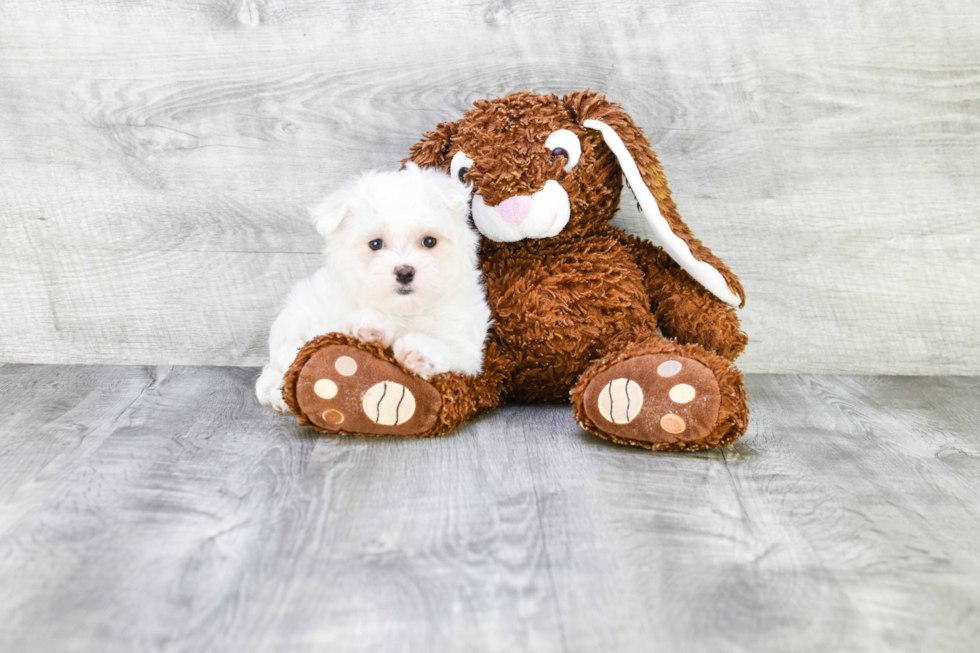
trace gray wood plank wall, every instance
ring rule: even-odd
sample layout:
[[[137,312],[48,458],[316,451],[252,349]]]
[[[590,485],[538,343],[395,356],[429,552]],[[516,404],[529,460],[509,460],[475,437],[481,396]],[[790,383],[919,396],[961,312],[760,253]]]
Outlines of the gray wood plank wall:
[[[980,5],[974,0],[833,0],[817,3],[584,0],[563,5],[543,0],[423,1],[148,0],[144,1],[2,0],[0,18],[0,360],[16,362],[259,364],[265,352],[266,330],[290,284],[318,266],[320,246],[304,209],[345,177],[367,167],[393,167],[424,130],[461,114],[473,100],[523,89],[560,92],[592,87],[625,104],[655,144],[688,224],[743,278],[749,297],[742,316],[753,343],[741,362],[748,372],[980,373],[980,255]],[[639,213],[627,205],[620,223],[643,234]]]

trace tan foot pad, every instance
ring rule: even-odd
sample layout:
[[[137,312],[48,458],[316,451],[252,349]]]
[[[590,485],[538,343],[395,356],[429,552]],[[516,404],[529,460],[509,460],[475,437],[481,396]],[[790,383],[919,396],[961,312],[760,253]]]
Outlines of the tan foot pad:
[[[436,389],[421,379],[407,374],[395,365],[378,359],[366,352],[348,345],[336,345],[322,348],[309,359],[300,372],[296,387],[296,400],[300,408],[313,424],[323,431],[373,435],[419,435],[430,429],[437,419],[441,405],[441,397]]]
[[[587,386],[584,396],[586,414],[601,431],[619,437],[654,443],[673,443],[699,440],[711,431],[718,417],[720,404],[720,391],[713,372],[700,362],[680,356],[665,354],[650,354],[636,357],[614,365],[596,376]]]

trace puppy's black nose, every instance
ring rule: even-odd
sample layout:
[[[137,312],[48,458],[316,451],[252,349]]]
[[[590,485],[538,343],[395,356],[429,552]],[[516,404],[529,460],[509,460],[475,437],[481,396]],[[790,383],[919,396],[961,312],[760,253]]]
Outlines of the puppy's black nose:
[[[407,265],[403,265],[395,268],[394,273],[398,282],[402,284],[410,284],[413,280],[416,271],[414,267]]]

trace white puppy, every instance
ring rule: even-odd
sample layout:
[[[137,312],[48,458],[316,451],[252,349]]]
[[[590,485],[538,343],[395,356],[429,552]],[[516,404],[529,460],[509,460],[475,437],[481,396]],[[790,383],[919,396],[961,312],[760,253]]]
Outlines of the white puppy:
[[[326,265],[293,288],[281,313],[271,327],[269,360],[256,384],[258,401],[284,413],[288,410],[282,396],[283,377],[302,345],[318,335],[340,331],[361,340],[391,346],[398,361],[424,378],[450,371],[476,375],[482,369],[482,350],[491,319],[477,262],[478,236],[467,223],[470,189],[442,172],[421,169],[411,163],[399,172],[367,172],[310,210],[317,231],[326,238]]]

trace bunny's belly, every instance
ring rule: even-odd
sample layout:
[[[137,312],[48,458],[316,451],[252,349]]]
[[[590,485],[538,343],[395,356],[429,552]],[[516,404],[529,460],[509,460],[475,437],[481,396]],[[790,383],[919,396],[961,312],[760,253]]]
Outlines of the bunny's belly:
[[[619,241],[578,239],[567,243],[549,242],[547,248],[522,243],[499,250],[485,257],[484,270],[489,302],[494,315],[494,336],[514,364],[509,397],[521,401],[565,402],[572,386],[591,361],[606,353],[609,343],[618,335],[640,329],[654,330],[656,326],[641,270],[635,264],[628,250]]]

